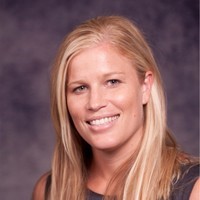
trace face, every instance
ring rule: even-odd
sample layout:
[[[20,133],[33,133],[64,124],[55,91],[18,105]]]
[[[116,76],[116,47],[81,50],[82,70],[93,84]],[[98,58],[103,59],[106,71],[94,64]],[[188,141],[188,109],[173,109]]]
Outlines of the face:
[[[139,81],[132,62],[120,54],[108,45],[102,45],[100,46],[87,49],[74,57],[71,61],[68,69],[67,96],[67,106],[72,119],[77,130],[83,139],[94,149],[106,151],[111,151],[119,149],[123,149],[127,152],[136,147],[143,133],[143,105],[147,103],[150,91],[150,82],[151,72],[148,73],[143,83]]]

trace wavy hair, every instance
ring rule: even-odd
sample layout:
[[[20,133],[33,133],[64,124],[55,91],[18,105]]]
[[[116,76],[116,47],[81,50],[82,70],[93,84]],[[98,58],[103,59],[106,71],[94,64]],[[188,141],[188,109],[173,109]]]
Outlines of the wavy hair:
[[[63,199],[86,200],[87,189],[86,185],[87,179],[87,169],[91,159],[91,150],[89,145],[80,137],[75,128],[70,117],[66,103],[67,98],[66,93],[67,72],[69,64],[72,58],[80,52],[87,48],[105,43],[111,46],[122,55],[133,61],[139,78],[143,82],[146,71],[152,71],[154,78],[150,99],[148,103],[144,106],[144,131],[141,143],[136,153],[127,160],[114,175],[108,186],[106,193],[120,200],[134,199],[147,200],[163,199],[165,200],[169,198],[172,180],[179,175],[179,163],[186,162],[184,158],[181,154],[174,139],[167,129],[166,120],[166,115],[165,100],[161,78],[153,54],[142,33],[132,21],[120,16],[102,16],[87,21],[76,27],[71,33],[67,35],[61,45],[52,70],[52,81],[51,100],[52,116],[56,132],[56,141],[52,166],[52,181],[49,195],[50,199],[65,200]]]

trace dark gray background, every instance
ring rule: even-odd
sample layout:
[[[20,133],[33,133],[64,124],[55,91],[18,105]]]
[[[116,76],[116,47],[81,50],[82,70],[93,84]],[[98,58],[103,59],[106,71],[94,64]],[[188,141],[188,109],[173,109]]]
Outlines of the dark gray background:
[[[151,0],[147,1],[143,0],[86,0],[79,1],[75,0],[57,1],[50,0],[32,1],[22,1],[0,0],[0,122],[0,199],[5,200],[25,200],[30,198],[33,186],[36,181],[41,174],[50,169],[51,160],[54,142],[54,132],[51,122],[49,108],[49,73],[50,67],[57,49],[64,36],[73,26],[86,19],[99,15],[108,15],[112,14],[123,15],[135,20],[138,25],[144,32],[150,44],[153,49],[161,71],[164,81],[167,95],[168,117],[169,125],[183,149],[192,154],[198,155],[199,149],[199,121],[198,108],[199,98],[198,91],[199,87],[198,68],[198,29],[198,1],[194,0]]]

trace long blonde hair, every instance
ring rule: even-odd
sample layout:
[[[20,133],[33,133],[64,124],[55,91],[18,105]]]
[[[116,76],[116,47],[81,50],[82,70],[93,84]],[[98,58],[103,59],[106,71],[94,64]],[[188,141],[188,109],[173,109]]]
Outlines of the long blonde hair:
[[[66,103],[66,92],[67,70],[71,59],[81,51],[89,47],[103,43],[107,43],[113,47],[123,55],[134,61],[138,76],[142,82],[147,71],[152,71],[154,75],[154,81],[149,102],[144,107],[144,134],[136,155],[130,155],[130,159],[118,170],[108,186],[107,192],[121,200],[129,200],[133,199],[140,200],[145,200],[168,199],[170,194],[171,183],[174,178],[178,177],[179,169],[179,163],[184,161],[181,156],[176,143],[172,136],[167,129],[166,123],[166,119],[165,96],[164,98],[162,83],[158,69],[151,50],[141,33],[134,23],[123,17],[119,16],[105,16],[92,19],[83,23],[74,29],[64,40],[57,55],[52,72],[52,88],[51,97],[52,115],[56,133],[56,142],[52,166],[52,181],[49,195],[50,199],[65,200],[63,199],[81,200],[85,200],[87,191],[86,185],[87,179],[87,169],[92,157],[90,146],[80,137],[75,128],[69,115]]]

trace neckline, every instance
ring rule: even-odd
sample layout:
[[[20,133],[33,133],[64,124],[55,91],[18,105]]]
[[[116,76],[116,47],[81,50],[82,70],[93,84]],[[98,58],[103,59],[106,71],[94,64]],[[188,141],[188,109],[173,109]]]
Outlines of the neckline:
[[[103,194],[100,194],[91,190],[92,189],[88,189],[89,194],[96,197],[103,197]]]

